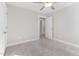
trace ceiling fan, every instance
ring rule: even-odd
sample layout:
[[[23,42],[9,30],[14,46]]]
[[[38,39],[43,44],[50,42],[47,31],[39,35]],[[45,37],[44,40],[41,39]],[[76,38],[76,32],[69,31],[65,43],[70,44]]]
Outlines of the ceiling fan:
[[[53,5],[55,2],[35,2],[33,3],[38,3],[43,4],[43,7],[41,8],[40,9],[41,12],[44,8],[51,8],[53,11],[55,9]]]

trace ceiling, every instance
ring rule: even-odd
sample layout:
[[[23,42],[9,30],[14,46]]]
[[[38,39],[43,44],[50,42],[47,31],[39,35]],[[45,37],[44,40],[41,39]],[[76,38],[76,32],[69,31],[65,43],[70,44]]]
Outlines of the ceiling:
[[[8,2],[8,4],[14,5],[19,7],[31,10],[39,13],[45,16],[49,17],[53,15],[53,12],[55,12],[63,8],[71,5],[75,3],[77,2],[57,2],[53,5],[55,8],[55,10],[53,10],[50,8],[45,8],[44,10],[40,11],[40,9],[43,5],[44,4],[30,2]]]

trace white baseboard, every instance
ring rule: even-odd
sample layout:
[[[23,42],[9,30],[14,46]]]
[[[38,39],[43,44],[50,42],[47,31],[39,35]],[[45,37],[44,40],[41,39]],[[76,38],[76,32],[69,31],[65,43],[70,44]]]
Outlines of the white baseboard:
[[[16,45],[28,42],[31,41],[38,40],[40,39],[30,39],[32,40],[28,40],[24,41],[26,40],[22,41],[23,40],[20,41],[9,44],[7,44],[7,47],[15,46]]]
[[[64,44],[77,48],[79,48],[79,45],[75,44],[65,41],[58,39],[54,38],[56,39],[53,39]]]

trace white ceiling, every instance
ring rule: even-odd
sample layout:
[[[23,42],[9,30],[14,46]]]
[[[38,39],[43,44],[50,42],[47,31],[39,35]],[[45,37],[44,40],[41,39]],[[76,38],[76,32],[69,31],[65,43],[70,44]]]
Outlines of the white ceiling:
[[[50,8],[45,8],[44,10],[40,11],[40,9],[43,5],[39,3],[26,2],[8,2],[8,4],[16,5],[16,6],[27,9],[37,12],[43,15],[48,17],[51,16],[52,16],[53,12],[55,12],[63,8],[71,5],[75,3],[73,2],[57,2],[53,5],[55,8],[55,10],[53,10]]]

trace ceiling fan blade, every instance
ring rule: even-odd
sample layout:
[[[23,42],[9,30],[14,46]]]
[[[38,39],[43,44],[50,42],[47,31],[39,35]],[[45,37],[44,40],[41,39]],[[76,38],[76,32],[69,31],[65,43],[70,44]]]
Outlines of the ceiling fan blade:
[[[44,9],[46,7],[43,6],[40,10],[40,11]]]
[[[55,8],[52,6],[51,7],[54,11]]]

